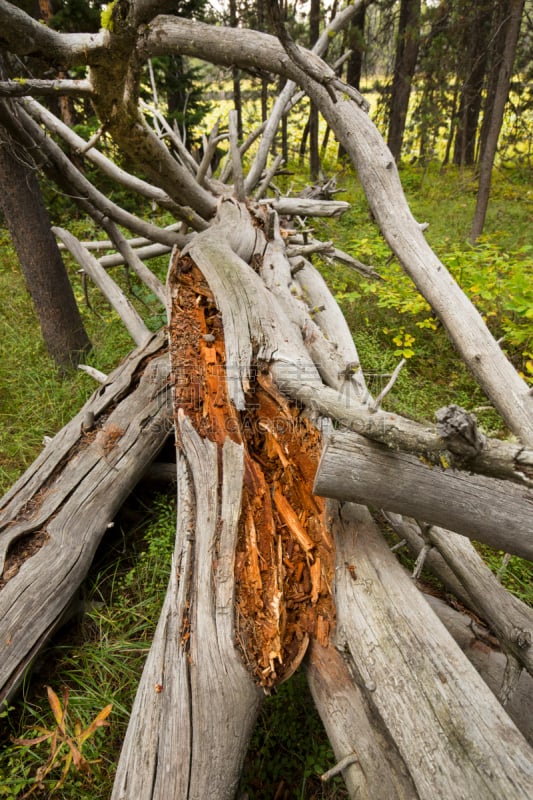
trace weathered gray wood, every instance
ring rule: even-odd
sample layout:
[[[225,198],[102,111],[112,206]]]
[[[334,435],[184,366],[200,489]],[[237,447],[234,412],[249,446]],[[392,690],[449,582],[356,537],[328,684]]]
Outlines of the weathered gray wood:
[[[366,509],[350,504],[338,505],[332,501],[329,506],[331,528],[336,540],[336,597],[339,646],[349,651],[358,684],[393,738],[414,782],[420,800],[445,797],[449,800],[471,798],[522,800],[533,793],[533,751],[480,677],[431,610],[389,550]]]
[[[94,256],[69,232],[59,227],[53,227],[53,231],[61,240],[82,268],[91,278],[118,313],[130,334],[138,346],[142,346],[150,339],[152,335],[133,305],[118,286],[102,267]]]
[[[169,410],[165,388],[169,374],[168,356],[161,353],[163,345],[161,337],[154,337],[147,348],[139,350],[111,375],[106,384],[98,389],[80,412],[45,448],[43,452],[2,501],[0,512],[0,543],[8,560],[3,570],[0,590],[0,700],[11,695],[17,687],[28,665],[57,625],[88,570],[97,546],[116,513],[168,436],[169,430]],[[9,552],[23,535],[29,539],[37,532],[42,538],[41,546],[21,564],[17,572],[9,560]],[[94,428],[85,432],[81,426],[88,417],[94,418]]]
[[[504,589],[470,543],[462,537],[438,527],[433,527],[428,532],[428,539],[433,544],[465,588],[475,604],[474,608],[491,627],[503,646],[533,675],[533,610]]]
[[[471,616],[455,609],[439,598],[424,594],[425,599],[494,694],[498,696],[501,688],[507,663],[507,657],[496,644],[490,629],[473,620]],[[506,711],[532,747],[533,745],[533,679],[524,669],[513,695],[505,706]]]
[[[417,557],[428,542],[432,545],[423,564],[433,571],[450,591],[467,607],[487,623],[508,653],[512,654],[525,669],[532,673],[533,659],[532,645],[533,635],[533,610],[504,588],[467,539],[453,532],[437,527],[432,527],[423,534],[417,521],[386,512],[385,517],[400,536],[406,540],[412,553]]]
[[[243,448],[229,440],[223,445],[220,465],[217,445],[199,437],[186,417],[181,416],[180,437],[184,452],[178,454],[178,515],[176,544],[169,587],[158,626],[140,683],[119,763],[111,800],[170,800],[231,800],[235,795],[244,757],[263,693],[253,682],[234,644],[234,564],[244,468]]]
[[[341,772],[351,798],[358,800],[375,800],[380,797],[389,800],[415,800],[418,795],[404,763],[393,742],[379,723],[370,703],[351,675],[346,661],[336,648],[332,646],[325,648],[314,641],[309,649],[305,664],[306,674],[313,698],[338,761],[353,753],[357,759]]]
[[[333,390],[328,386],[307,383],[305,372],[295,380],[291,380],[288,374],[285,386],[287,392],[305,405],[325,416],[332,417],[344,427],[367,438],[384,444],[394,452],[401,451],[412,454],[433,464],[463,467],[473,472],[515,482],[522,485],[531,486],[533,475],[533,450],[513,442],[487,438],[480,453],[466,462],[456,459],[446,448],[446,443],[437,435],[434,426],[425,425],[391,412],[379,410],[373,412],[363,401],[369,397],[364,395],[359,399]],[[353,380],[360,379],[361,369],[358,359],[346,363],[346,372],[353,373]]]
[[[165,288],[161,282],[145,265],[137,253],[112,220],[103,220],[102,224],[105,229],[113,240],[115,247],[124,259],[125,263],[130,267],[137,276],[155,295],[164,307],[166,307],[166,295]]]
[[[533,560],[533,490],[516,484],[452,469],[444,469],[405,453],[395,452],[383,445],[368,440],[352,432],[338,432],[329,437],[324,449],[315,481],[315,492],[320,495],[356,502],[362,502],[436,525],[440,525],[470,538],[479,540],[496,548]]]
[[[327,217],[339,217],[350,208],[350,204],[344,201],[337,201],[296,197],[281,197],[276,199],[269,199],[261,201],[262,204],[268,205],[275,209],[280,215],[294,216],[295,215],[304,216]]]

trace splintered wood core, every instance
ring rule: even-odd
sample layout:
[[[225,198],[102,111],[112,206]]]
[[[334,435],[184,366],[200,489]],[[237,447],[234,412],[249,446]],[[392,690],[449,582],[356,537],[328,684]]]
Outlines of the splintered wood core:
[[[269,687],[287,679],[296,669],[303,658],[311,637],[315,637],[324,645],[328,644],[335,617],[332,591],[334,555],[332,542],[326,530],[324,501],[311,493],[321,449],[320,434],[296,405],[288,401],[273,384],[266,367],[257,369],[250,382],[246,412],[237,411],[228,399],[225,377],[225,353],[222,320],[204,278],[189,258],[185,257],[177,263],[170,330],[172,374],[175,387],[175,415],[182,408],[200,435],[216,442],[221,447],[227,437],[243,445],[245,450],[245,469],[235,566],[235,623],[237,643],[250,670],[260,684]]]

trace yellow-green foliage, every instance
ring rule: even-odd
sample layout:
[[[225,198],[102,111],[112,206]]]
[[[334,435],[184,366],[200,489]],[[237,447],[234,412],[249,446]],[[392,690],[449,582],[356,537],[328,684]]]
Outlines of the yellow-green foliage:
[[[114,0],[105,6],[104,6],[101,12],[101,27],[113,33],[113,24],[112,16],[113,10],[117,0]]]

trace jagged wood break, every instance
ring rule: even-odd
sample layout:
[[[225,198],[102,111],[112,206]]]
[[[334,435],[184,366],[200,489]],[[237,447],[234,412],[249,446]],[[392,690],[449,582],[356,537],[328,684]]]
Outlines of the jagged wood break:
[[[221,316],[206,281],[190,257],[178,255],[170,274],[174,276],[172,318],[170,329],[171,362],[175,385],[175,422],[180,411],[188,416],[199,435],[217,443],[220,455],[222,444],[228,437],[245,448],[244,481],[235,566],[236,593],[235,612],[236,642],[255,680],[265,688],[287,679],[296,669],[304,656],[311,636],[327,646],[335,618],[332,590],[334,554],[332,541],[326,530],[323,500],[311,494],[321,449],[320,434],[297,405],[287,400],[272,382],[267,365],[257,364],[249,381],[245,411],[237,411],[227,395],[224,335]]]

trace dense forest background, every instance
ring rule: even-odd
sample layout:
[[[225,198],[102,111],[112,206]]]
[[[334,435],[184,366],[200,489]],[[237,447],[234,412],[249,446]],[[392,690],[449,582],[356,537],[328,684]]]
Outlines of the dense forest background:
[[[350,85],[361,91],[400,168],[404,187],[417,220],[429,223],[427,237],[477,307],[523,377],[533,386],[533,244],[531,236],[533,193],[533,2],[384,0],[363,3],[347,32],[333,40],[325,58]],[[0,797],[108,798],[114,770],[142,663],[146,655],[165,590],[175,531],[175,503],[171,493],[146,481],[123,510],[98,553],[75,615],[40,659],[20,698],[1,711]],[[436,407],[457,401],[476,413],[484,431],[505,438],[509,431],[460,364],[431,308],[406,278],[376,226],[351,166],[315,107],[304,96],[283,121],[273,149],[282,157],[275,182],[280,192],[297,193],[309,185],[327,183],[352,205],[340,220],[315,222],[314,232],[378,271],[383,280],[373,282],[324,258],[314,257],[351,325],[370,386],[379,392],[402,357],[408,362],[385,406],[418,419],[429,418]],[[6,223],[0,230],[0,480],[4,491],[35,457],[44,438],[59,429],[95,388],[86,373],[59,373],[44,344]],[[265,122],[283,83],[273,76],[224,70],[184,57],[153,58],[144,73],[143,94],[146,115],[163,137],[165,123],[176,127],[199,161],[218,118],[223,132],[229,108],[236,108],[241,141],[258,125]],[[297,677],[269,700],[254,737],[242,786],[243,798],[346,798],[340,778],[324,787],[318,778],[333,762],[333,755],[302,680]],[[92,349],[84,361],[107,374],[131,348],[131,341],[107,303],[77,275],[77,264],[64,257]],[[44,686],[68,687],[72,731],[87,731],[96,714],[113,702],[109,728],[92,729],[84,741],[85,772],[60,756],[50,765],[50,737],[39,744],[30,741],[53,729],[55,712]],[[85,0],[26,0],[14,4],[60,31],[96,31],[108,24],[111,6]],[[177,15],[270,31],[265,2],[219,4],[194,0],[176,3]],[[287,29],[294,40],[310,46],[340,7],[339,2],[285,3]],[[43,100],[71,129],[88,139],[97,134],[101,150],[121,159],[86,101],[64,97]],[[100,237],[93,222],[42,173],[39,184],[52,222],[70,228],[83,240]],[[512,592],[532,605],[531,568],[528,562],[479,546],[484,558]],[[73,150],[64,146],[70,156],[114,202],[162,225],[174,220],[109,181]],[[125,271],[118,279],[153,331],[166,322],[154,297]],[[22,72],[30,81],[42,68],[30,60],[0,54],[1,78]],[[164,280],[169,258],[152,261],[151,268]],[[218,143],[218,160],[223,168],[227,142]],[[76,69],[59,77],[83,78]],[[437,593],[440,589],[428,574],[424,577]]]

